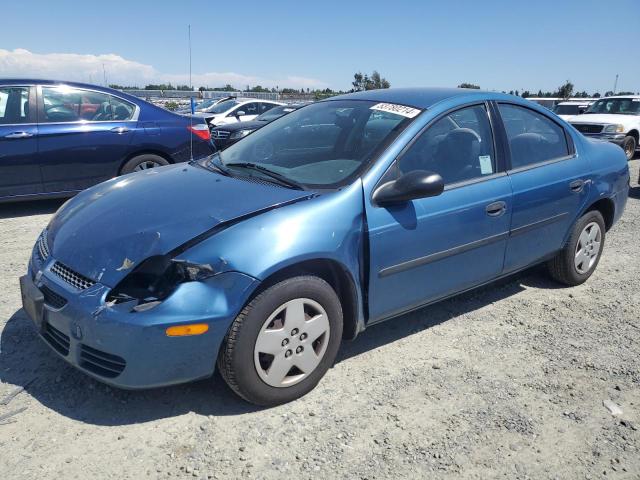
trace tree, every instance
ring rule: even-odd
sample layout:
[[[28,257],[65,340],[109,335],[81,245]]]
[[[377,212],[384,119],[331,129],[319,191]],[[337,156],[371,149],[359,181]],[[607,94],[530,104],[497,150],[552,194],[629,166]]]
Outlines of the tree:
[[[574,86],[568,79],[563,85],[559,87],[557,93],[557,97],[564,98],[562,99],[567,99],[571,97],[573,93]]]
[[[593,94],[593,98],[600,98],[601,96],[602,95],[598,92],[596,92]]]
[[[525,91],[523,91],[521,95],[523,99],[524,98],[527,98],[531,96],[531,93],[527,90]]]
[[[381,76],[378,71],[374,70],[370,78],[367,74],[362,75],[361,71],[354,74],[354,80],[352,83],[353,88],[352,91],[361,91],[368,90],[383,89],[390,88],[391,85],[389,81],[382,77]]]
[[[606,97],[613,96],[614,94],[614,92],[612,91],[609,91],[605,92],[604,96]]]
[[[478,89],[480,89],[480,86],[470,83],[465,82],[460,84],[459,84],[457,88]]]

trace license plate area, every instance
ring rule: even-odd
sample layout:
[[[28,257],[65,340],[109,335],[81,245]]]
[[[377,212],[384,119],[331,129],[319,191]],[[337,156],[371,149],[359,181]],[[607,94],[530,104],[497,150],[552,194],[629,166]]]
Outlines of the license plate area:
[[[23,308],[29,317],[41,331],[43,327],[44,307],[44,296],[28,275],[20,277],[20,285]]]

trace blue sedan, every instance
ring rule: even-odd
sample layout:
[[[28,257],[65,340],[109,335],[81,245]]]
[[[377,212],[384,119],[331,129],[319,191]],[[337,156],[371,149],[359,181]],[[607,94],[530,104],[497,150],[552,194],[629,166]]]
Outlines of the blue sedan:
[[[38,80],[16,79],[12,80],[0,80],[0,202],[38,198],[70,196],[86,188],[118,175],[206,156],[215,151],[206,125],[169,112],[128,94],[111,89],[90,85]]]
[[[84,191],[63,206],[38,238],[21,284],[24,308],[45,341],[65,360],[101,381],[124,388],[146,388],[210,377],[217,367],[235,393],[254,404],[273,405],[290,401],[312,390],[334,362],[342,339],[353,339],[367,327],[545,261],[552,277],[565,285],[580,285],[594,272],[603,251],[606,233],[623,214],[629,187],[629,172],[624,152],[615,145],[587,139],[548,110],[520,98],[502,94],[460,89],[388,89],[350,94],[308,105],[267,125],[232,146],[204,160],[116,178]]]

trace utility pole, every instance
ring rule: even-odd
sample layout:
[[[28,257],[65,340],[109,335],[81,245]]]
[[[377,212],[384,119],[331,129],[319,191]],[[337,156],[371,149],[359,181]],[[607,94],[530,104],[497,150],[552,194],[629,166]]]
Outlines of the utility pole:
[[[105,66],[103,62],[102,64],[103,72],[103,86],[107,87],[107,82]]]
[[[619,76],[620,75],[616,74],[614,85],[613,91],[614,95],[615,95],[617,91],[617,87]]]

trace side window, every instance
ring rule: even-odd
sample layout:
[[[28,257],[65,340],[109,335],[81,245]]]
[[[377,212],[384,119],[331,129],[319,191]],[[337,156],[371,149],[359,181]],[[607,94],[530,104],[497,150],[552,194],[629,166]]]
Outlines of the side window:
[[[116,97],[110,96],[109,97],[112,118],[111,120],[119,121],[123,121],[130,120],[133,116],[135,112],[135,106],[131,104]]]
[[[259,104],[259,114],[261,114],[271,109],[277,105],[273,104],[264,102]]]
[[[44,109],[44,118],[42,122],[49,123],[54,122],[99,121],[127,120],[133,116],[135,109],[133,105],[105,93],[65,87],[42,87],[42,93]]]
[[[492,132],[486,108],[478,105],[458,110],[438,120],[427,129],[412,145],[399,160],[398,167],[403,174],[415,170],[432,171],[441,175],[446,185],[472,179],[496,173],[496,164]]]
[[[570,153],[563,128],[542,114],[523,107],[507,104],[499,104],[499,110],[506,130],[511,152],[511,168],[518,168],[566,156]]]
[[[29,94],[29,87],[0,87],[0,124],[18,124],[27,122],[29,114],[29,104],[28,100]]]
[[[241,106],[237,109],[240,111],[244,111],[246,116],[247,115],[258,115],[259,113],[258,103],[252,102],[254,103],[249,103]]]

